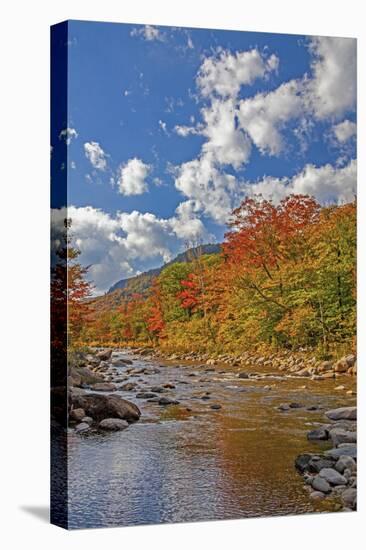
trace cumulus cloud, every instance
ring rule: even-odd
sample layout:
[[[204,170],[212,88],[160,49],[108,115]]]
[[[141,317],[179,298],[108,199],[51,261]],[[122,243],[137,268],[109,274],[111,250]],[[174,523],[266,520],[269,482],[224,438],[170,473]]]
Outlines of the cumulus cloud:
[[[129,196],[142,194],[149,189],[145,180],[151,171],[151,166],[145,163],[141,160],[137,158],[133,158],[120,166],[119,170],[118,185],[118,189],[121,194]]]
[[[70,145],[72,139],[77,139],[78,135],[77,131],[73,128],[68,127],[64,129],[59,133],[59,139],[65,141],[67,145]]]
[[[201,133],[208,138],[207,142],[203,145],[202,149],[203,153],[211,153],[215,161],[220,164],[228,164],[237,169],[244,163],[248,161],[251,150],[251,143],[247,136],[237,127],[237,114],[234,100],[230,99],[223,101],[214,98],[209,107],[202,109],[202,114],[204,122],[204,126]]]
[[[88,159],[94,168],[103,171],[107,168],[107,156],[101,147],[97,142],[92,141],[84,143],[84,148],[85,154]]]
[[[130,35],[133,36],[139,36],[143,38],[144,40],[149,41],[162,41],[164,40],[164,36],[160,31],[159,29],[153,26],[149,25],[145,25],[144,27],[140,28],[135,28],[131,31]]]
[[[351,38],[315,37],[310,41],[310,51],[314,58],[312,65],[313,77],[308,83],[307,98],[310,107],[318,119],[340,116],[355,107],[357,87],[356,76],[357,67],[356,52],[356,40]]]
[[[254,183],[246,182],[244,187],[246,195],[250,195],[261,194],[264,198],[271,199],[277,202],[290,194],[302,194],[314,196],[321,204],[352,202],[355,196],[357,188],[357,165],[355,160],[351,160],[346,166],[339,168],[335,167],[330,164],[326,164],[318,167],[312,164],[307,164],[302,171],[291,178],[283,177],[285,178],[265,177],[261,180]]]
[[[218,50],[216,56],[206,57],[201,66],[196,81],[198,86],[203,96],[209,96],[214,93],[222,97],[235,97],[239,92],[241,85],[250,85],[258,78],[263,78],[272,71],[277,70],[279,61],[276,55],[272,55],[267,60],[256,48],[252,50],[232,53],[227,50]]]
[[[301,85],[297,80],[292,80],[281,85],[273,91],[268,93],[260,93],[251,98],[243,100],[239,103],[239,111],[238,116],[241,128],[245,130],[262,153],[267,153],[271,155],[277,155],[283,150],[284,142],[281,131],[285,124],[291,119],[299,116],[302,112],[303,102],[301,95]]]
[[[201,210],[207,215],[219,223],[225,224],[235,202],[239,191],[237,179],[232,175],[223,173],[217,166],[212,152],[201,155],[200,157],[185,163],[176,168],[175,173],[175,187],[188,198],[194,201],[197,209]]]
[[[332,130],[338,142],[342,144],[346,142],[351,138],[356,135],[357,129],[357,125],[353,122],[347,119],[333,126]]]
[[[130,213],[118,212],[115,216],[90,206],[82,207],[71,206],[67,209],[53,209],[52,214],[52,232],[54,244],[58,245],[64,227],[63,220],[67,218],[71,219],[71,227],[70,231],[74,243],[81,251],[80,260],[82,264],[90,266],[89,277],[95,284],[97,292],[104,292],[118,279],[128,277],[137,273],[142,257],[145,261],[164,262],[169,261],[184,245],[186,241],[202,238],[210,238],[201,220],[197,219],[193,206],[188,203],[182,203],[171,218],[160,218],[151,213],[143,213],[136,211]]]

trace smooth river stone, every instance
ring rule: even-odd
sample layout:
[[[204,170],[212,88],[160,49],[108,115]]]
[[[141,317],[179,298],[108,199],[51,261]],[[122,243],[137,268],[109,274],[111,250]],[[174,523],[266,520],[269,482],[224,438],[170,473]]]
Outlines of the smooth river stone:
[[[345,485],[348,483],[347,482],[346,478],[333,468],[323,468],[319,473],[319,475],[332,485]]]
[[[325,414],[329,419],[337,421],[338,420],[357,420],[357,407],[342,407],[340,408],[334,409],[326,412]]]
[[[355,459],[357,458],[357,446],[354,444],[349,444],[351,445],[347,445],[325,451],[325,455],[334,458],[338,458],[342,456],[348,456]]]
[[[322,477],[318,473],[313,479],[311,484],[314,490],[319,491],[326,494],[330,492],[331,491],[331,487],[329,483]]]

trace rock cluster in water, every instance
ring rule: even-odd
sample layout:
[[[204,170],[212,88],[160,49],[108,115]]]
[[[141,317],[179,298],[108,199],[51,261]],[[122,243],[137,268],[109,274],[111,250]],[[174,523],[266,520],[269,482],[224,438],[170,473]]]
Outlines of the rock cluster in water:
[[[304,478],[306,484],[311,490],[310,497],[316,499],[323,499],[329,497],[339,497],[343,505],[343,510],[357,510],[357,434],[356,429],[357,407],[343,407],[327,411],[324,415],[333,422],[308,433],[308,440],[330,441],[332,448],[324,452],[313,454],[305,453],[298,456],[295,461],[295,466]]]

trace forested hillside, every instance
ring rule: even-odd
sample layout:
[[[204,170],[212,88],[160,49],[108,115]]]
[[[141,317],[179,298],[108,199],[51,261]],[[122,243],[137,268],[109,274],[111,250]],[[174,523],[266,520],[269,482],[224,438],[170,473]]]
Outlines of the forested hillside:
[[[221,254],[195,253],[188,262],[167,264],[154,279],[148,293],[139,289],[125,297],[121,289],[117,300],[116,291],[90,303],[80,337],[84,343],[154,345],[170,350],[238,351],[248,349],[309,347],[324,355],[333,349],[354,347],[356,316],[356,203],[322,207],[310,196],[293,195],[276,204],[260,198],[246,200],[232,213]]]

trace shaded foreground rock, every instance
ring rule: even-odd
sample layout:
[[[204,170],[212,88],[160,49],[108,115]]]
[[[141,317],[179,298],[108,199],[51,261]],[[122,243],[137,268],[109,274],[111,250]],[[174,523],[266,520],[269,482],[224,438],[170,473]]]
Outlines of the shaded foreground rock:
[[[115,395],[85,394],[71,394],[71,400],[74,408],[80,408],[84,409],[85,413],[97,421],[100,421],[106,418],[119,418],[128,422],[133,422],[139,420],[141,414],[139,408],[134,404]]]

